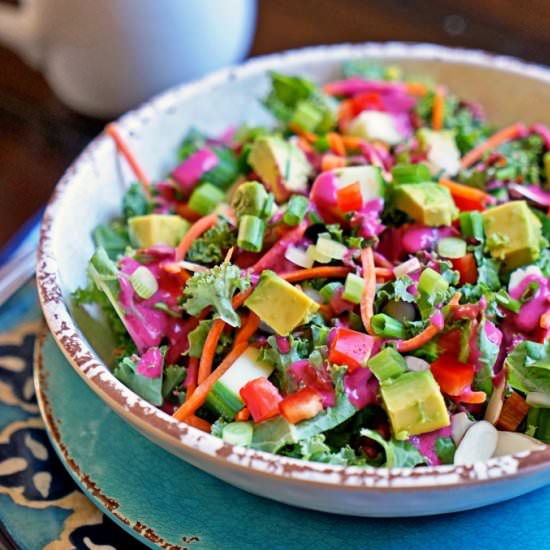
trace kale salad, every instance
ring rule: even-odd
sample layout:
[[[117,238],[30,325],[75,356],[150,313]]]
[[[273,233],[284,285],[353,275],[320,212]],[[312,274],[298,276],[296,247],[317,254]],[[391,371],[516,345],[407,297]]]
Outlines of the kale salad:
[[[343,65],[341,79],[320,86],[301,76],[271,73],[271,92],[260,100],[273,117],[272,127],[232,127],[217,137],[192,128],[184,137],[171,172],[156,182],[148,179],[114,123],[106,128],[137,177],[123,197],[120,217],[94,229],[96,249],[88,265],[88,285],[74,292],[75,307],[100,307],[117,341],[112,364],[113,374],[138,395],[180,421],[234,444],[286,456],[339,465],[390,467],[470,463],[550,443],[550,132],[543,124],[526,125],[520,121],[500,129],[485,119],[481,106],[424,77],[405,74],[397,67],[354,61]]]

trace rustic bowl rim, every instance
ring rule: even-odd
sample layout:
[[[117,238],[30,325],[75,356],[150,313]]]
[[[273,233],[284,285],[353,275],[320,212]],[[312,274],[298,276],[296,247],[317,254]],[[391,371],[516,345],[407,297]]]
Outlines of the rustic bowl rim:
[[[53,252],[52,235],[56,214],[71,184],[77,179],[81,167],[89,163],[97,149],[113,146],[104,131],[90,143],[69,167],[58,183],[47,205],[41,227],[37,259],[36,279],[41,307],[48,326],[61,350],[75,370],[94,391],[119,414],[159,444],[173,449],[180,448],[200,461],[214,461],[218,467],[242,470],[273,479],[288,479],[306,486],[323,486],[349,490],[390,491],[447,490],[450,486],[480,484],[531,474],[550,467],[550,446],[498,458],[468,466],[443,465],[414,468],[380,468],[333,465],[300,460],[228,444],[216,437],[179,422],[135,394],[115,378],[78,331],[76,324],[63,298],[57,263]],[[401,58],[469,64],[489,69],[495,69],[536,79],[550,84],[550,69],[507,56],[496,55],[481,51],[418,43],[387,42],[383,43],[344,44],[310,47],[257,57],[238,65],[219,70],[201,79],[172,88],[122,116],[117,122],[123,130],[134,133],[144,130],[157,111],[164,111],[189,97],[206,92],[230,81],[267,71],[279,62],[296,63],[343,60],[355,57]]]

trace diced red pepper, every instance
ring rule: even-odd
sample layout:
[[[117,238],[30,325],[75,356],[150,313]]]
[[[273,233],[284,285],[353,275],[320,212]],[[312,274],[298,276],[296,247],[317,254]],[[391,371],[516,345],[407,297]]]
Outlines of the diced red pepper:
[[[461,212],[472,211],[484,211],[486,208],[487,201],[476,198],[463,197],[459,196],[453,196],[453,199],[457,207]]]
[[[476,284],[478,277],[478,273],[475,258],[473,253],[468,253],[460,258],[451,260],[454,269],[460,273],[460,284]]]
[[[373,110],[384,111],[385,109],[380,97],[380,94],[375,92],[367,92],[356,95],[352,100],[353,110],[356,115],[360,113],[365,110]]]
[[[431,371],[435,379],[443,392],[451,396],[459,396],[465,393],[465,390],[469,389],[474,377],[474,369],[473,365],[459,362],[456,357],[450,354],[444,354],[431,364]]]
[[[282,415],[289,423],[294,424],[313,417],[323,410],[323,406],[321,397],[317,391],[309,387],[305,387],[300,390],[284,398],[279,404],[279,410]]]
[[[240,395],[247,407],[254,421],[259,422],[273,417],[279,415],[279,404],[282,398],[277,388],[265,377],[259,377],[249,382],[242,387],[240,391]]]
[[[338,209],[343,212],[353,212],[359,210],[363,205],[363,198],[359,182],[355,182],[339,189],[336,194]]]
[[[329,361],[336,364],[347,365],[350,372],[358,368],[365,366],[370,356],[375,340],[372,336],[346,328],[337,328],[329,346]]]

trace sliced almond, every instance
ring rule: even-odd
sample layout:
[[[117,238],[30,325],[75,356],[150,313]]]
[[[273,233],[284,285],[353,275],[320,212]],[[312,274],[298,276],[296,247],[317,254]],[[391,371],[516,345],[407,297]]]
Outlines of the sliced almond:
[[[476,423],[467,430],[456,450],[454,460],[454,465],[470,465],[479,462],[485,461],[492,457],[496,448],[498,437],[498,433],[495,427],[487,421],[481,421]]]
[[[533,450],[544,445],[536,439],[521,433],[505,431],[498,431],[498,438],[496,448],[493,454],[494,457],[504,456],[520,452]]]
[[[451,419],[452,429],[452,438],[455,444],[458,445],[462,439],[465,433],[475,422],[468,417],[467,413],[463,412],[459,412],[461,413],[454,414]]]
[[[405,359],[407,366],[408,370],[413,371],[421,371],[430,369],[430,364],[424,360],[420,358],[413,356],[406,356]]]
[[[505,377],[501,377],[499,383],[495,386],[490,398],[485,414],[484,419],[494,425],[497,421],[500,416],[503,407],[504,399],[504,393],[506,385]]]

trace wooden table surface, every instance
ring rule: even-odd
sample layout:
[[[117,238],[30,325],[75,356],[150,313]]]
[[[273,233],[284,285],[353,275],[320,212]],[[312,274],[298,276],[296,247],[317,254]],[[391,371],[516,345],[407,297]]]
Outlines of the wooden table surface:
[[[456,46],[479,48],[517,56],[537,62],[550,64],[550,3],[546,0],[463,0],[459,3],[449,0],[260,0],[257,29],[250,55],[256,55],[313,44],[396,40],[430,42]],[[44,204],[62,173],[83,148],[104,127],[105,121],[80,116],[72,112],[57,100],[40,74],[27,66],[14,53],[0,47],[0,246],[31,215]]]

